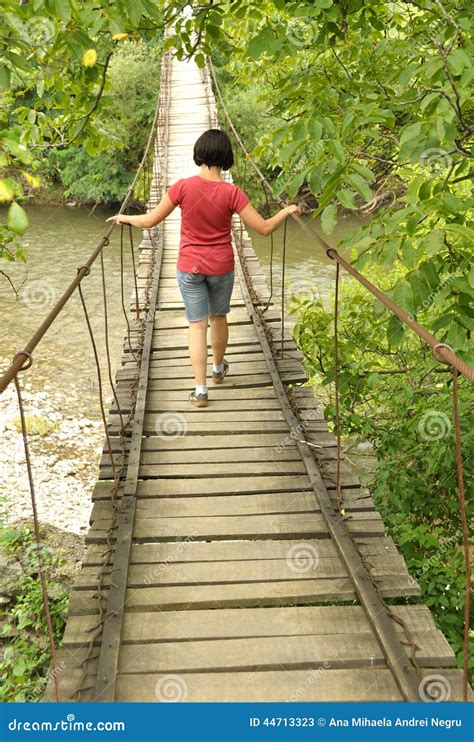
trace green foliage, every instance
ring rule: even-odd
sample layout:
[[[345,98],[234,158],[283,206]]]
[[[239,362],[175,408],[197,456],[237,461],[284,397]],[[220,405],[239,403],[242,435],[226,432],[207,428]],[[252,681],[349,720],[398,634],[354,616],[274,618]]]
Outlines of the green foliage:
[[[253,92],[241,86],[222,70],[221,73],[217,70],[220,87],[221,87],[226,108],[239,134],[244,141],[248,151],[252,151],[269,126],[275,122],[266,113],[266,105],[256,99]],[[245,190],[253,204],[261,208],[265,208],[266,200],[262,185],[251,164],[247,160],[228,125],[222,106],[218,101],[219,117],[222,126],[229,134],[232,140],[235,162],[233,170],[233,178],[235,183]],[[264,160],[259,162],[260,167],[265,175],[271,176],[267,164]]]
[[[438,625],[448,637],[459,658],[462,646],[464,591],[463,561],[452,406],[451,374],[433,360],[429,349],[410,331],[400,334],[389,313],[361,287],[348,279],[341,286],[339,349],[340,369],[339,375],[341,424],[344,435],[350,437],[352,444],[370,441],[375,462],[370,474],[369,486],[388,530],[400,547],[411,573],[422,587],[421,600],[432,608]],[[309,374],[318,391],[325,390],[326,416],[334,425],[335,413],[333,396],[334,360],[333,309],[305,296],[295,296],[292,301],[292,312],[295,317],[294,335],[305,356]],[[468,520],[473,516],[474,488],[474,431],[470,423],[474,406],[474,391],[471,384],[460,380],[460,410]],[[392,279],[380,269],[371,271],[370,279],[387,289]],[[428,314],[437,315],[432,301]],[[392,324],[391,336],[387,337],[386,327]]]
[[[28,529],[3,528],[0,532],[0,548],[9,555],[12,560],[18,560],[22,567],[22,572],[17,578],[13,588],[15,595],[12,605],[4,612],[3,635],[8,639],[0,665],[0,673],[2,680],[0,687],[0,702],[40,701],[51,659],[49,643],[40,582],[38,576],[38,562],[33,532]],[[50,610],[55,640],[59,643],[64,629],[68,598],[63,586],[56,580],[56,572],[62,567],[62,560],[46,545],[42,550],[42,560],[45,566],[48,588]]]
[[[2,5],[2,33],[0,45],[0,203],[14,201],[20,209],[35,182],[45,156],[52,151],[61,150],[73,144],[91,154],[107,151],[111,143],[110,133],[104,129],[97,114],[110,106],[108,72],[113,53],[128,37],[158,42],[168,17],[173,15],[173,8],[164,9],[163,4],[145,0],[129,3],[85,0],[81,3],[50,0],[46,2],[18,3],[14,0],[5,0]],[[0,227],[0,256],[10,260],[22,255],[16,237],[19,232],[20,212],[16,207],[11,219]],[[133,147],[141,141],[140,136],[133,140]],[[154,93],[158,81],[150,85]],[[154,72],[154,63],[150,64],[150,74]],[[114,144],[120,140],[115,136],[111,138]],[[21,229],[25,220],[23,215]]]
[[[66,186],[65,196],[81,202],[101,203],[121,200],[127,190],[142,156],[155,110],[162,51],[160,43],[147,44],[139,41],[125,41],[113,57],[109,69],[108,105],[103,107],[97,117],[97,123],[107,140],[107,146],[98,151],[90,142],[85,148],[74,145],[62,150],[52,151],[48,159],[47,174],[59,180]]]
[[[332,234],[340,208],[372,215],[370,222],[347,238],[346,247],[358,247],[360,268],[381,265],[393,274],[390,290],[404,309],[422,322],[433,300],[438,306],[430,328],[442,342],[448,342],[467,362],[474,363],[472,345],[468,342],[474,328],[473,295],[471,272],[473,242],[470,143],[474,129],[472,86],[472,20],[469,3],[444,0],[442,10],[431,2],[395,4],[377,0],[361,3],[337,3],[330,0],[295,2],[243,2],[235,0],[209,35],[200,18],[194,26],[204,34],[201,48],[219,59],[221,74],[231,97],[232,85],[245,90],[257,117],[259,109],[266,110],[266,130],[251,147],[273,183],[275,196],[306,196],[310,205],[317,204],[313,215],[321,214],[324,233]],[[402,342],[404,330],[394,319],[386,325],[391,338]],[[178,36],[169,42],[187,48],[187,42]]]

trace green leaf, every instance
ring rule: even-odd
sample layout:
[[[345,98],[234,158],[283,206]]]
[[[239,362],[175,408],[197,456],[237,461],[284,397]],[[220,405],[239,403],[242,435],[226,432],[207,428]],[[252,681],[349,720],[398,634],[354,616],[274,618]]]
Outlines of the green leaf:
[[[439,274],[434,265],[433,261],[426,261],[421,264],[418,269],[422,273],[428,284],[431,290],[435,289],[439,286],[440,280]]]
[[[474,288],[474,266],[473,264],[469,273],[468,279],[471,287]]]
[[[411,140],[416,139],[421,132],[421,122],[417,122],[404,127],[401,131],[400,144],[404,144],[406,142]]]
[[[354,114],[351,110],[345,114],[342,125],[341,130],[341,135],[343,135],[344,136],[351,124],[354,119]]]
[[[409,314],[413,315],[415,309],[413,293],[412,287],[407,281],[401,280],[395,287],[392,293],[393,301],[397,304]]]
[[[429,234],[424,237],[419,244],[419,249],[424,253],[429,256],[435,255],[439,253],[444,247],[444,237],[443,233],[439,230],[432,230]]]
[[[143,9],[142,5],[141,0],[132,0],[134,1],[127,4],[128,8],[128,14],[131,21],[134,26],[138,25],[142,15]]]
[[[355,192],[349,189],[343,188],[336,194],[339,201],[344,208],[351,209],[356,209],[357,205],[355,201]]]
[[[471,60],[469,56],[465,51],[460,48],[454,48],[450,53],[448,57],[448,65],[453,72],[457,75],[461,74],[465,67],[469,68],[471,65]]]
[[[8,212],[8,225],[16,234],[22,235],[25,231],[28,226],[29,222],[28,216],[22,207],[15,201],[10,205]]]
[[[405,332],[405,326],[399,319],[396,315],[392,315],[387,325],[387,336],[389,343],[392,348],[397,348],[400,344],[404,336]]]
[[[8,150],[24,164],[28,164],[32,161],[32,156],[24,144],[12,139],[7,138],[3,140],[3,143]]]
[[[274,41],[275,40],[273,34],[267,29],[265,28],[260,31],[258,35],[251,39],[248,45],[248,55],[255,60],[259,58],[263,52],[267,51]]]
[[[200,69],[204,68],[205,64],[205,58],[203,54],[197,54],[195,57],[195,61],[197,65]]]
[[[314,143],[318,142],[321,138],[323,129],[321,122],[318,120],[313,119],[309,121],[307,128],[311,139]]]
[[[10,85],[10,72],[9,68],[5,66],[6,65],[0,63],[0,87],[4,88],[5,89],[9,89]]]
[[[368,181],[374,181],[375,177],[374,173],[368,167],[357,162],[352,162],[352,169]]]
[[[305,180],[305,174],[306,173],[302,172],[297,174],[288,182],[286,186],[286,190],[290,198],[294,198]]]
[[[321,188],[322,182],[322,168],[319,166],[312,171],[309,177],[309,183],[311,190],[314,195],[318,194]]]
[[[210,24],[206,26],[206,32],[212,39],[216,40],[220,40],[221,36],[221,32],[218,26]]]
[[[444,230],[457,236],[463,237],[472,243],[474,242],[474,230],[464,225],[451,223],[444,225]]]
[[[412,288],[416,314],[421,311],[431,302],[429,300],[432,294],[431,290],[422,273],[416,271],[407,276]]]
[[[341,142],[335,139],[333,139],[329,142],[328,149],[335,157],[340,164],[343,164],[345,161],[345,153],[343,148]]]
[[[366,180],[362,176],[358,174],[353,173],[346,177],[347,182],[355,188],[366,201],[370,201],[372,198],[372,192]]]
[[[333,230],[337,223],[337,207],[333,204],[329,204],[323,211],[321,215],[321,225],[323,230],[327,235],[331,234]]]

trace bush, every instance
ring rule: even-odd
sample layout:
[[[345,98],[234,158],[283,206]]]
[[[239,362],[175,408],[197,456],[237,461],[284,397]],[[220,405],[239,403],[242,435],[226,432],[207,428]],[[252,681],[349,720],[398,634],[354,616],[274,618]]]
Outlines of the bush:
[[[16,526],[1,527],[0,532],[0,555],[2,559],[2,591],[10,596],[10,602],[2,614],[0,640],[4,643],[0,666],[2,681],[0,685],[0,702],[40,701],[44,691],[51,659],[50,648],[40,580],[34,532],[29,525],[20,524]],[[55,528],[42,526],[41,531],[43,564],[45,568],[50,610],[56,646],[60,643],[66,622],[69,587],[78,565],[70,566],[71,559],[77,558],[77,546],[70,547],[78,538],[69,536],[69,540],[65,542],[63,533]]]

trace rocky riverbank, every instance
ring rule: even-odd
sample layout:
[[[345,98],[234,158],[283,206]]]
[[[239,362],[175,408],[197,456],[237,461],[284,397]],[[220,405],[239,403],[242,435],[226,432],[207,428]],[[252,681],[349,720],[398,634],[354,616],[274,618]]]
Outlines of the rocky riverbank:
[[[91,509],[91,494],[98,472],[98,463],[103,441],[102,425],[100,420],[72,412],[81,409],[80,399],[72,399],[73,389],[66,399],[63,392],[54,391],[48,384],[37,390],[28,382],[24,382],[23,397],[26,416],[38,512],[41,523],[50,524],[65,531],[80,535],[86,533]],[[3,521],[10,524],[22,519],[31,518],[32,509],[15,386],[11,385],[0,398],[0,468],[1,472],[0,495],[0,506]]]

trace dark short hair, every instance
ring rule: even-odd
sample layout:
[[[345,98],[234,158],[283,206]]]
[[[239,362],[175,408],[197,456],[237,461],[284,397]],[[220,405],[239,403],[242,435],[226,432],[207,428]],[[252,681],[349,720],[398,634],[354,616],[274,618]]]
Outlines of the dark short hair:
[[[214,166],[220,167],[224,170],[229,170],[234,163],[234,159],[231,142],[226,132],[218,129],[209,129],[202,134],[197,140],[194,145],[193,158],[196,165],[200,166],[204,164],[209,167]]]

